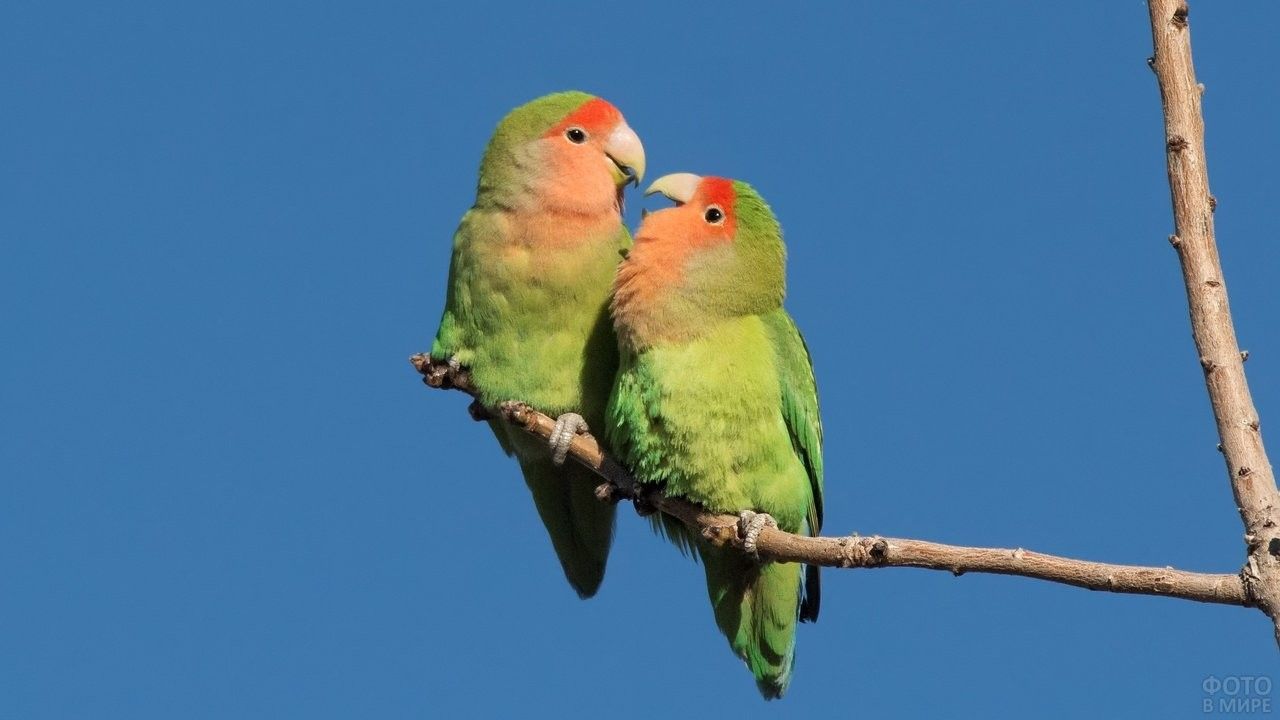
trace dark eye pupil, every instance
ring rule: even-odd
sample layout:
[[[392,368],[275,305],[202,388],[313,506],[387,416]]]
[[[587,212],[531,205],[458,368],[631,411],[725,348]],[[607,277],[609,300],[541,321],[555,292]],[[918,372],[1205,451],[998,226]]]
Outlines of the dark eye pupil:
[[[718,222],[723,218],[723,214],[718,208],[711,208],[706,211],[705,216],[706,221],[710,223]]]
[[[567,136],[569,140],[575,143],[583,143],[586,139],[586,133],[582,130],[578,128],[572,128],[567,131]]]

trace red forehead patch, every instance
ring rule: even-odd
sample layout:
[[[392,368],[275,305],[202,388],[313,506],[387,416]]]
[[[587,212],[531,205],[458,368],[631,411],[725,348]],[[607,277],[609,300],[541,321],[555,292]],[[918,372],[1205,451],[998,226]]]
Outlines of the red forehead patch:
[[[705,177],[700,184],[699,194],[706,203],[719,205],[727,214],[732,212],[736,194],[730,179],[718,177]]]
[[[572,126],[578,126],[593,134],[611,130],[622,118],[620,111],[608,102],[600,98],[594,98],[586,102],[570,113],[558,124],[548,132],[547,136],[557,135]]]

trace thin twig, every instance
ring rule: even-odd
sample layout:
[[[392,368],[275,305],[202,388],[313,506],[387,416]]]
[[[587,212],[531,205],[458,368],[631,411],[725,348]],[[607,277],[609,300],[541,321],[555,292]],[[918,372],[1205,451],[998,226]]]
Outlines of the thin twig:
[[[1192,62],[1188,7],[1185,0],[1150,0],[1149,7],[1154,49],[1151,64],[1159,82],[1164,115],[1166,155],[1176,234],[1169,239],[1179,256],[1187,294],[1192,329],[1234,495],[1244,526],[1248,558],[1242,574],[1249,603],[1262,609],[1272,620],[1280,644],[1280,498],[1260,433],[1260,420],[1251,398],[1230,311],[1226,286],[1214,235],[1214,212],[1216,205],[1208,184],[1201,99],[1203,88],[1197,83]]]
[[[1209,603],[1248,605],[1243,583],[1239,574],[1205,574],[1172,569],[1106,564],[1047,555],[1021,549],[971,548],[918,540],[877,537],[810,537],[794,535],[774,528],[763,528],[757,540],[758,553],[765,559],[842,568],[910,567],[944,571],[959,575],[970,572],[1021,576],[1109,592],[1166,596]],[[591,435],[583,433],[574,438],[568,454],[606,480],[596,492],[602,501],[635,500],[642,507],[651,507],[677,518],[711,543],[744,550],[736,516],[711,513],[683,499],[664,496],[659,490],[636,485],[630,475],[606,454]],[[468,371],[419,353],[410,359],[429,387],[460,390],[476,397]],[[506,403],[489,411],[543,439],[549,439],[556,421],[523,403]]]

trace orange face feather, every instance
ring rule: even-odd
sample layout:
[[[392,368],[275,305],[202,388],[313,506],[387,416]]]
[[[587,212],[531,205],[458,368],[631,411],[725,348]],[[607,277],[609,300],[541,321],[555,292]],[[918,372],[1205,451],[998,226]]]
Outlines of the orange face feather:
[[[617,221],[620,215],[622,190],[615,182],[610,159],[604,148],[611,133],[625,121],[614,105],[597,97],[577,108],[544,134],[541,141],[545,150],[537,184],[539,197],[545,207],[563,214],[579,216],[575,222]],[[585,140],[579,143],[569,139],[570,130],[578,130],[585,134]]]
[[[736,220],[733,207],[735,196],[731,180],[715,177],[707,177],[700,182],[694,196],[678,206],[647,214],[636,234],[635,249],[630,255],[637,263],[658,274],[667,269],[681,270],[690,257],[700,250],[711,246],[731,242],[736,230]],[[718,222],[708,222],[707,213],[714,208],[719,209],[723,216]]]
[[[705,177],[699,184],[696,191],[688,202],[648,214],[637,231],[634,246],[620,267],[616,279],[612,308],[614,317],[623,332],[629,327],[641,334],[646,334],[648,313],[668,291],[682,284],[685,269],[690,259],[705,250],[732,242],[736,231],[736,220],[734,212],[735,193],[731,180],[715,177]],[[708,211],[719,209],[723,216],[718,222],[708,222]]]

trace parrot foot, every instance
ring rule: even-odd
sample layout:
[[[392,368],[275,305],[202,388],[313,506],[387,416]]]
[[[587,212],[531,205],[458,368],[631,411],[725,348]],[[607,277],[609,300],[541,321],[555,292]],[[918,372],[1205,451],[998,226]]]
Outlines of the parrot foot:
[[[440,358],[435,358],[428,354],[420,354],[412,357],[411,361],[423,376],[423,383],[431,387],[440,388],[448,388],[453,387],[453,379],[463,371],[463,367],[457,359],[451,356],[441,364]]]
[[[564,465],[571,443],[575,436],[588,431],[588,427],[583,417],[576,413],[569,412],[560,415],[556,420],[555,427],[549,439],[549,444],[552,451],[552,459],[555,465]]]
[[[758,557],[757,541],[760,533],[765,527],[777,528],[778,524],[772,516],[766,513],[758,513],[748,510],[739,513],[738,531],[743,540],[744,549],[752,555]]]

